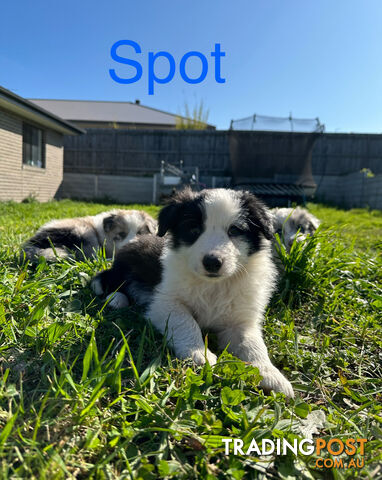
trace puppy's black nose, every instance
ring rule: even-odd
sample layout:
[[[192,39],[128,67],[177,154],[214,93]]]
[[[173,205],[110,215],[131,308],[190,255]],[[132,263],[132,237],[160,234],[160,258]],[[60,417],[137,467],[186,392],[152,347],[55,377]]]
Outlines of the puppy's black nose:
[[[221,267],[223,263],[223,260],[219,257],[215,255],[211,254],[208,254],[204,256],[203,260],[203,264],[206,270],[207,271],[211,273],[217,273]]]

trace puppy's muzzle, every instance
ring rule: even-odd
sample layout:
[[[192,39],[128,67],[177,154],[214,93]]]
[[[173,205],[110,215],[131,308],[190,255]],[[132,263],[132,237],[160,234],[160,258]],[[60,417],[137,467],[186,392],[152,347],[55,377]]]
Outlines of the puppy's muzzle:
[[[292,246],[295,240],[297,243],[305,241],[307,237],[307,235],[303,234],[297,234],[290,238],[288,245],[289,251]]]
[[[208,273],[213,275],[217,275],[219,271],[223,264],[223,260],[220,256],[213,254],[208,254],[203,257],[203,261],[202,262],[205,269]]]

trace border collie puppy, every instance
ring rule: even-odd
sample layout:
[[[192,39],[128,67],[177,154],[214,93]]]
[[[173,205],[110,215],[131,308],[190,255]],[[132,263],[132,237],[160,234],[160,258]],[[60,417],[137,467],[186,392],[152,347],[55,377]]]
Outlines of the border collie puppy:
[[[262,335],[262,322],[265,309],[275,286],[276,273],[271,257],[271,241],[273,237],[272,220],[268,210],[255,196],[248,192],[223,189],[211,189],[197,193],[186,190],[175,195],[159,215],[158,236],[142,236],[135,239],[118,252],[111,269],[98,274],[92,282],[93,291],[98,294],[120,291],[111,295],[110,304],[117,308],[128,304],[125,294],[147,307],[147,316],[161,333],[166,333],[170,344],[179,358],[192,358],[196,364],[203,364],[207,358],[210,364],[216,364],[216,355],[209,350],[205,351],[202,329],[216,332],[221,349],[227,347],[230,352],[246,362],[258,367],[263,379],[261,385],[267,390],[282,392],[289,397],[294,396],[291,384],[270,361]]]
[[[100,248],[104,246],[107,257],[112,257],[114,249],[117,251],[137,235],[149,233],[155,234],[157,229],[157,222],[144,211],[132,210],[112,210],[93,216],[55,220],[47,223],[40,228],[33,237],[22,246],[21,259],[25,254],[26,258],[36,262],[41,255],[50,261],[54,261],[71,256],[80,259],[91,257]]]
[[[275,233],[279,234],[281,240],[285,246],[288,253],[295,239],[298,242],[304,241],[309,235],[313,235],[320,224],[320,221],[312,214],[305,209],[299,207],[295,208],[275,208],[271,210],[273,217],[273,226]]]

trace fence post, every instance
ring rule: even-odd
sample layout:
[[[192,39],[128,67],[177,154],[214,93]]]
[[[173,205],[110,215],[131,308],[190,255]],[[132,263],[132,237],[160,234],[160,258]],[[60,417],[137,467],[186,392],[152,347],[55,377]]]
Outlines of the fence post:
[[[152,200],[153,204],[157,204],[157,174],[154,174],[153,177],[153,193]]]

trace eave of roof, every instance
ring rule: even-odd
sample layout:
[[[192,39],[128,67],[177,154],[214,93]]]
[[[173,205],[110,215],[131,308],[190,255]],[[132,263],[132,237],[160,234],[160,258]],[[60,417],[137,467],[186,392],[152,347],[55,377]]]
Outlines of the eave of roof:
[[[82,134],[86,132],[78,127],[63,119],[27,100],[0,86],[0,106],[6,110],[11,112],[31,121],[35,122],[44,127],[54,130],[63,134],[67,134],[71,135],[76,134]]]
[[[143,105],[139,103],[124,101],[84,100],[60,99],[42,99],[30,98],[29,100],[54,111],[59,115],[73,122],[91,122],[107,122],[145,124],[155,124],[160,125],[171,124],[175,126],[177,118],[181,118],[187,121],[186,117]],[[207,127],[214,128],[214,125],[206,123]],[[114,104],[111,112],[110,108]]]

